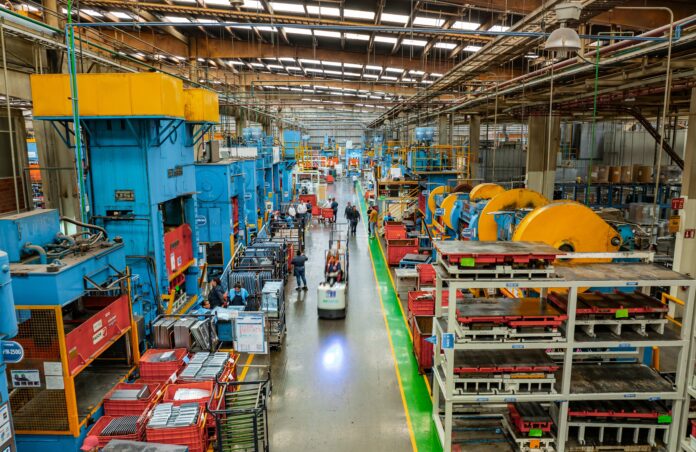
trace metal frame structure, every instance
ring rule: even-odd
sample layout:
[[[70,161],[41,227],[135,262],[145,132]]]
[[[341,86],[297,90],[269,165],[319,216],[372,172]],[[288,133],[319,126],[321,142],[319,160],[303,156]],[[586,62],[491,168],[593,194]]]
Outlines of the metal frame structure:
[[[668,450],[676,451],[685,430],[688,405],[684,402],[688,378],[692,378],[696,356],[690,345],[695,337],[691,331],[693,321],[696,280],[654,264],[639,263],[607,264],[555,265],[555,277],[517,277],[496,279],[484,275],[481,279],[466,279],[460,275],[452,275],[436,263],[436,299],[433,332],[438,344],[443,344],[443,334],[452,333],[455,339],[452,349],[435,348],[433,372],[433,420],[444,451],[451,451],[454,405],[469,404],[525,402],[545,402],[558,405],[557,432],[557,451],[563,452],[568,438],[568,405],[571,400],[663,400],[672,402],[673,423],[669,433]],[[537,340],[526,342],[466,342],[457,335],[456,293],[461,290],[476,289],[511,289],[527,288],[539,290],[542,299],[550,289],[568,289],[568,318],[566,322],[564,340],[558,341]],[[576,311],[578,291],[585,287],[646,289],[653,287],[681,287],[686,289],[681,329],[677,337],[660,339],[653,336],[638,339],[628,338],[589,340],[576,340]],[[557,393],[515,394],[459,394],[455,391],[454,356],[457,350],[530,350],[560,349],[562,357],[562,372],[556,384]],[[677,367],[673,390],[653,393],[637,392],[576,393],[572,389],[573,358],[582,349],[613,348],[618,347],[650,348],[655,347],[671,347],[678,350]],[[442,291],[446,283],[450,302],[447,307],[443,307]],[[696,388],[689,386],[689,394],[696,398]],[[687,364],[686,355],[691,358]]]

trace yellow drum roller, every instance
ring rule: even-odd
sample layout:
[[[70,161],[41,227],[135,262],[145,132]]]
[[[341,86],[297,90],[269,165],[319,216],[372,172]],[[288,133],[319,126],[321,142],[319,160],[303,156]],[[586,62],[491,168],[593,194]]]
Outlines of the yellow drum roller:
[[[579,203],[570,201],[562,201],[549,204],[538,208],[529,213],[518,225],[512,237],[512,241],[534,241],[546,243],[562,251],[569,252],[617,252],[621,244],[621,238],[619,233],[588,207]],[[575,261],[586,263],[595,262],[606,262],[612,259],[576,259]]]
[[[446,186],[438,186],[431,190],[427,202],[427,207],[433,217],[435,212],[437,208],[436,196],[447,193],[451,190]]]
[[[470,201],[475,202],[475,201],[491,199],[496,196],[505,191],[503,187],[497,184],[491,183],[484,183],[476,185],[470,192],[469,197]]]
[[[478,221],[478,240],[483,241],[496,241],[498,238],[498,227],[493,212],[518,210],[527,208],[532,209],[546,205],[550,202],[543,195],[535,191],[524,188],[519,188],[502,192],[491,198],[481,212]]]

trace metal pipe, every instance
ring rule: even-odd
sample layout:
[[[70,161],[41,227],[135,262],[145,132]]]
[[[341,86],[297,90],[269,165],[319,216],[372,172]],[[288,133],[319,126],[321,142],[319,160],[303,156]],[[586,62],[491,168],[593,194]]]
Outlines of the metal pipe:
[[[59,220],[78,226],[88,229],[91,229],[99,231],[102,233],[105,239],[108,238],[108,234],[105,228],[95,225],[83,222],[73,219],[67,217],[61,216]]]
[[[10,150],[12,170],[16,212],[20,213],[19,190],[17,178],[17,171],[14,141],[14,137],[10,103],[9,82],[7,67],[6,49],[4,35],[4,17],[0,21],[0,43],[2,52],[3,64],[3,71],[5,87],[5,95],[8,126],[9,134]]]
[[[32,243],[28,242],[24,245],[23,249],[26,250],[33,251],[39,255],[40,263],[41,264],[47,264],[47,254],[44,248],[38,245],[30,244]]]
[[[76,240],[72,237],[68,235],[63,234],[62,232],[58,232],[56,235],[56,240],[57,242],[68,241],[71,246],[72,246],[76,244]]]

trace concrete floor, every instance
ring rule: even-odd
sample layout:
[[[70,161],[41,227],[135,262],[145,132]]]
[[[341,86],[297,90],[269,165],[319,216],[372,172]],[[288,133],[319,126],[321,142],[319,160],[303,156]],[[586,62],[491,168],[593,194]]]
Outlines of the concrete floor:
[[[350,283],[348,312],[345,320],[318,320],[316,304],[316,288],[323,276],[324,254],[328,245],[330,226],[313,225],[307,235],[307,275],[309,291],[297,293],[293,277],[287,286],[287,336],[283,348],[272,355],[273,392],[269,406],[269,426],[272,450],[297,451],[411,451],[410,439],[384,320],[377,295],[365,228],[359,224],[357,238],[350,240]],[[329,196],[335,196],[339,203],[339,220],[347,202],[357,200],[349,181],[340,181],[329,188]]]

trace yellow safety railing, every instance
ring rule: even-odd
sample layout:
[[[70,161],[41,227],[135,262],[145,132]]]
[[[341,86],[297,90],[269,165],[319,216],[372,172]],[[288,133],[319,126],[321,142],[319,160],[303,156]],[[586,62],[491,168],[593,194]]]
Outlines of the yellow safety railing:
[[[403,161],[409,161],[412,170],[417,173],[434,173],[451,172],[456,173],[462,176],[466,179],[470,178],[471,156],[469,148],[464,146],[440,145],[423,146],[419,145],[414,145],[405,150],[410,158]]]
[[[685,302],[678,298],[667,293],[663,292],[661,298],[662,303],[668,306],[670,302],[680,306],[685,306]],[[672,316],[668,314],[666,317],[669,321],[680,327],[682,326],[682,323],[677,320]]]

